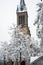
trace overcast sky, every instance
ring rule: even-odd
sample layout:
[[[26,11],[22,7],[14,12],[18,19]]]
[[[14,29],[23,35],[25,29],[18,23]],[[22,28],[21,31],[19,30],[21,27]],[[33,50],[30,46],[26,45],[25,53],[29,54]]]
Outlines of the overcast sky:
[[[13,24],[12,23],[16,24],[17,21],[16,16],[16,11],[17,5],[18,5],[20,0],[0,0],[0,41],[9,41],[9,33],[8,35],[9,29],[8,31],[9,27]],[[28,13],[28,26],[30,27],[30,31],[33,38],[34,37],[36,40],[36,30],[35,32],[36,29],[34,25],[33,27],[33,21],[34,23],[37,13],[36,11],[38,8],[39,7],[35,5],[41,1],[39,0],[25,0],[26,5]]]

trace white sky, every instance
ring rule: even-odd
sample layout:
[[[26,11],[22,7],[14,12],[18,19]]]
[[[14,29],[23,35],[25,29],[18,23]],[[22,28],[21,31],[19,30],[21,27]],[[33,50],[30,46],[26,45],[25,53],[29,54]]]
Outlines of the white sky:
[[[17,5],[18,5],[20,0],[0,0],[0,41],[9,41],[9,37],[10,39],[8,32],[10,31],[8,30],[12,23],[16,24],[17,21],[16,16],[16,11]],[[37,12],[36,11],[38,6],[35,6],[37,5],[35,4],[40,2],[40,0],[25,0],[26,6],[27,6],[28,16],[28,22],[30,29],[30,30],[32,37],[34,37],[36,40],[36,29],[34,25],[33,27],[33,23],[35,20]]]

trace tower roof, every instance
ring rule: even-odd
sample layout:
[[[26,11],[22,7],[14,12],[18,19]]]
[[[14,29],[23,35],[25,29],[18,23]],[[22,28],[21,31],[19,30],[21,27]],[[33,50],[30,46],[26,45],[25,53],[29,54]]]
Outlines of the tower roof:
[[[20,3],[17,7],[17,12],[20,12],[27,11],[25,1],[24,0],[20,0]]]

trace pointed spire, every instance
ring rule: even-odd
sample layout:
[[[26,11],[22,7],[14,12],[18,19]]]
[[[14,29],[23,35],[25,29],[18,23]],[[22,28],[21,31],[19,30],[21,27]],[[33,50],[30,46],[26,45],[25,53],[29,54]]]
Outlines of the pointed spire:
[[[24,0],[20,0],[20,5],[25,5],[25,4]]]
[[[23,10],[24,8],[25,4],[24,0],[20,0],[20,9]]]
[[[24,0],[20,0],[20,4],[17,8],[18,13],[20,11],[26,11],[27,9],[26,8],[25,1]]]

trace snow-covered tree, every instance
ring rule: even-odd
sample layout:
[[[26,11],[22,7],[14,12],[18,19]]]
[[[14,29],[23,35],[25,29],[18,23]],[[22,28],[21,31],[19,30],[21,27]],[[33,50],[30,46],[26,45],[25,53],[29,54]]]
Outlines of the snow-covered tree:
[[[40,47],[37,40],[34,40],[34,38],[31,38],[31,42],[30,47],[33,51],[32,56],[37,56],[40,51]]]
[[[7,59],[8,50],[7,52],[8,44],[5,40],[5,42],[1,42],[1,46],[0,53],[0,60],[4,60],[4,56],[6,61]]]
[[[13,59],[11,60],[16,61],[16,59],[19,61],[21,61],[25,59],[25,60],[29,60],[31,56],[35,56],[39,51],[39,47],[36,45],[35,44],[39,42],[32,40],[32,39],[28,34],[27,36],[23,34],[23,32],[19,29],[23,26],[19,25],[21,26],[15,26],[17,27],[12,26],[14,27],[9,30],[12,30],[12,33],[9,34],[11,34],[11,38],[10,43],[8,47],[8,49],[9,55],[8,55],[10,59]]]
[[[1,44],[2,48],[0,50],[1,50],[0,54],[0,58],[4,59],[4,57],[6,61],[10,61],[8,60],[10,59],[15,62],[16,61],[20,61],[20,62],[24,60],[25,60],[29,62],[31,56],[36,56],[39,51],[39,48],[37,44],[39,43],[36,41],[28,35],[24,35],[22,31],[20,30],[21,26],[15,26],[17,27],[13,26],[13,28],[9,29],[13,31],[10,31],[11,38],[10,43],[9,45],[7,42],[3,42],[2,46]]]
[[[40,52],[41,54],[39,55],[43,55],[43,0],[41,3],[37,4],[39,7],[38,11],[37,9],[38,13],[37,18],[34,24],[37,24],[37,28],[36,33],[39,39],[40,38],[41,39],[40,44]]]
[[[31,40],[29,35],[25,36],[23,33],[23,32],[20,31],[20,27],[22,26],[18,26],[14,28],[11,36],[12,36],[10,43],[12,44],[9,44],[9,50],[8,48],[9,53],[9,57],[15,60],[18,59],[20,62],[20,53],[21,55],[21,60],[25,59],[29,59],[29,55],[30,49],[29,50],[30,46],[29,48]]]

